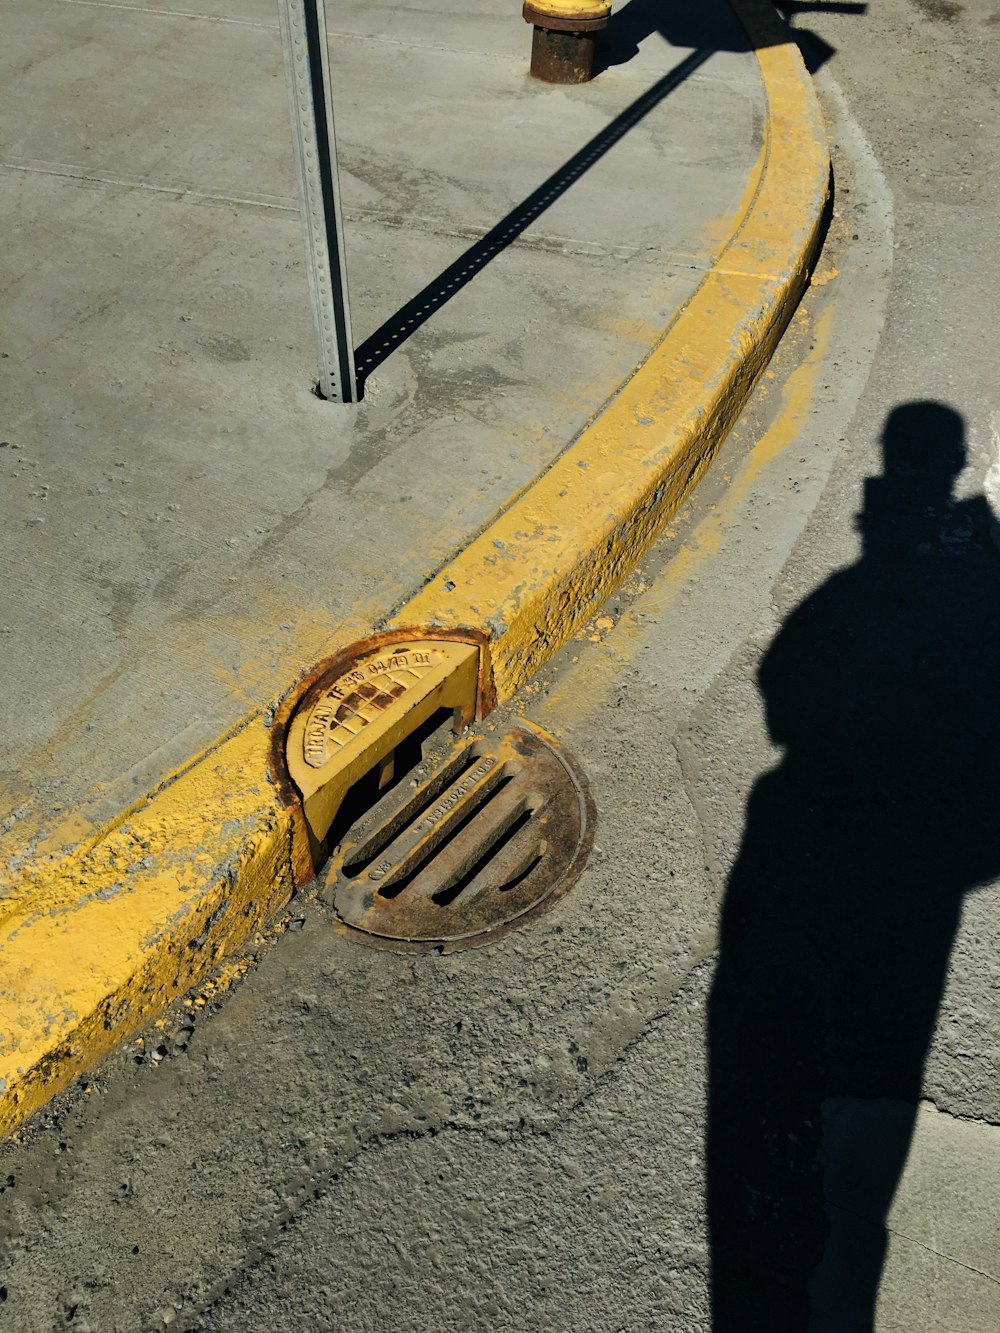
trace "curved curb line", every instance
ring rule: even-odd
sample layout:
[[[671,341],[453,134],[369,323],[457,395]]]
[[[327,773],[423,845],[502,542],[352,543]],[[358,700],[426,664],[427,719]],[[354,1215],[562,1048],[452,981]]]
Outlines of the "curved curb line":
[[[826,132],[816,96],[799,54],[769,7],[758,0],[736,0],[735,7],[757,48],[768,111],[757,185],[743,218],[715,266],[648,356],[611,402],[542,476],[393,618],[392,624],[473,625],[488,631],[493,683],[498,701],[509,697],[581,626],[633,568],[704,473],[768,361],[804,289],[820,240],[831,175]]]
[[[580,626],[635,565],[703,474],[766,364],[807,282],[819,241],[829,182],[829,161],[822,115],[799,54],[765,0],[733,0],[758,55],[767,103],[765,143],[748,209],[717,264],[617,396],[547,471],[390,621],[392,625],[476,628],[489,634],[487,665],[498,700],[508,698]],[[292,817],[269,778],[269,718],[257,713],[70,855],[27,865],[9,895],[0,901],[0,1134],[8,1132],[114,1045],[242,944],[288,901],[293,890]]]

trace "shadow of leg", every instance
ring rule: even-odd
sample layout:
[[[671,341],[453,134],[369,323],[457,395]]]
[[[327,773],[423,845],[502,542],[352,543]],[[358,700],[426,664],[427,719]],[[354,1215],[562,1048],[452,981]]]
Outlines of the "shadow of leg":
[[[804,1333],[809,1318],[808,1282],[822,1252],[825,1226],[819,1156],[823,1032],[812,976],[814,959],[803,949],[790,949],[769,912],[750,913],[730,904],[709,1010],[710,1078],[707,1153],[714,1333]]]
[[[885,1220],[906,1161],[914,1127],[917,1105],[906,1101],[839,1098],[824,1103],[822,1152],[826,1206],[830,1227],[825,1253],[813,1284],[813,1333],[870,1333],[873,1327],[880,1280],[888,1243]]]

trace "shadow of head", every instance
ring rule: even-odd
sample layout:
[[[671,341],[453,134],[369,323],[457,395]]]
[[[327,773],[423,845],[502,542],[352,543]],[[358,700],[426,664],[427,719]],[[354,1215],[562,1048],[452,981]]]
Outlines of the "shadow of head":
[[[932,400],[908,402],[894,408],[887,418],[882,435],[884,480],[901,494],[910,494],[915,500],[925,496],[928,501],[950,499],[956,479],[966,465],[965,425],[962,415],[946,405]]]
[[[904,403],[889,412],[881,438],[886,479],[911,480],[920,487],[951,490],[956,478],[965,466],[965,423],[959,412],[943,403],[928,400],[921,403]]]

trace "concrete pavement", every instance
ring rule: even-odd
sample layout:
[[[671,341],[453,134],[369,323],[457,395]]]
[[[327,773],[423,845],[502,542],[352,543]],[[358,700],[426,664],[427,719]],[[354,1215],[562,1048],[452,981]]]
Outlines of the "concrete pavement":
[[[361,345],[548,180],[552,197],[461,291],[427,298],[434,312],[369,371],[363,405],[343,410],[313,398],[313,350],[276,15],[269,0],[200,6],[107,5],[57,0],[8,7],[3,100],[5,255],[3,566],[0,623],[13,693],[4,739],[6,856],[70,845],[117,814],[340,643],[350,642],[403,602],[571,440],[639,362],[718,255],[758,154],[764,110],[757,66],[739,26],[722,4],[704,31],[651,39],[584,89],[553,89],[526,78],[526,26],[497,4],[337,6],[331,20],[355,336]],[[571,184],[559,170],[688,54],[709,28],[718,49]]]

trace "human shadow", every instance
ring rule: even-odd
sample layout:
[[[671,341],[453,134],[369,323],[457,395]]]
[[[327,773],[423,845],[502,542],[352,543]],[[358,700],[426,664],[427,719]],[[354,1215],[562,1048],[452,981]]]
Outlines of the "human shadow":
[[[603,129],[416,294],[357,347],[354,358],[360,392],[372,372],[514,241],[633,129],[716,53],[722,51],[746,52],[752,49],[745,31],[729,5],[716,0],[693,7],[684,0],[631,0],[613,15],[602,40],[596,68],[598,72],[633,59],[642,43],[656,33],[679,51],[689,50],[673,68],[658,78]],[[791,34],[775,12],[757,17],[758,46],[785,43]]]
[[[776,5],[788,22],[791,36],[798,46],[807,70],[813,75],[836,54],[836,48],[827,43],[821,36],[810,29],[793,24],[793,17],[808,13],[829,13],[859,15],[867,14],[868,3],[854,3],[849,0],[775,0]]]
[[[835,1318],[817,1309],[813,1328],[870,1333],[885,1247],[884,1219],[905,1161],[963,895],[1000,873],[1000,563],[990,537],[991,514],[983,497],[957,501],[951,488],[966,459],[962,417],[940,402],[909,402],[892,411],[883,430],[884,474],[867,482],[859,521],[864,547],[858,562],[836,574],[790,613],[758,673],[771,737],[785,749],[781,763],[758,781],[749,801],[743,843],[727,887],[709,1015],[708,1187],[714,1333],[802,1333],[810,1326],[809,1285],[827,1235],[820,1158],[822,1105],[835,1098],[892,1099],[903,1108],[879,1143],[880,1168],[870,1186],[876,1225],[860,1222],[851,1245],[855,1272]]]
[[[638,56],[643,43],[657,36],[674,48],[719,52],[724,51],[747,53],[754,49],[734,10],[727,4],[692,5],[681,0],[627,0],[626,4],[613,9],[607,27],[599,33],[595,70],[598,74],[610,68],[628,63]],[[761,28],[767,43],[778,42],[781,29],[776,21]]]
[[[657,34],[674,47],[737,52],[747,52],[791,39],[798,44],[808,69],[812,74],[836,53],[836,49],[808,29],[792,25],[792,18],[810,12],[865,15],[868,5],[857,0],[775,0],[775,6],[785,22],[775,16],[764,23],[756,13],[759,38],[755,49],[733,9],[721,10],[714,6],[672,3],[668,0],[629,0],[621,8],[613,11],[607,28],[600,33],[596,69],[600,71],[630,62],[637,57],[642,43]]]

